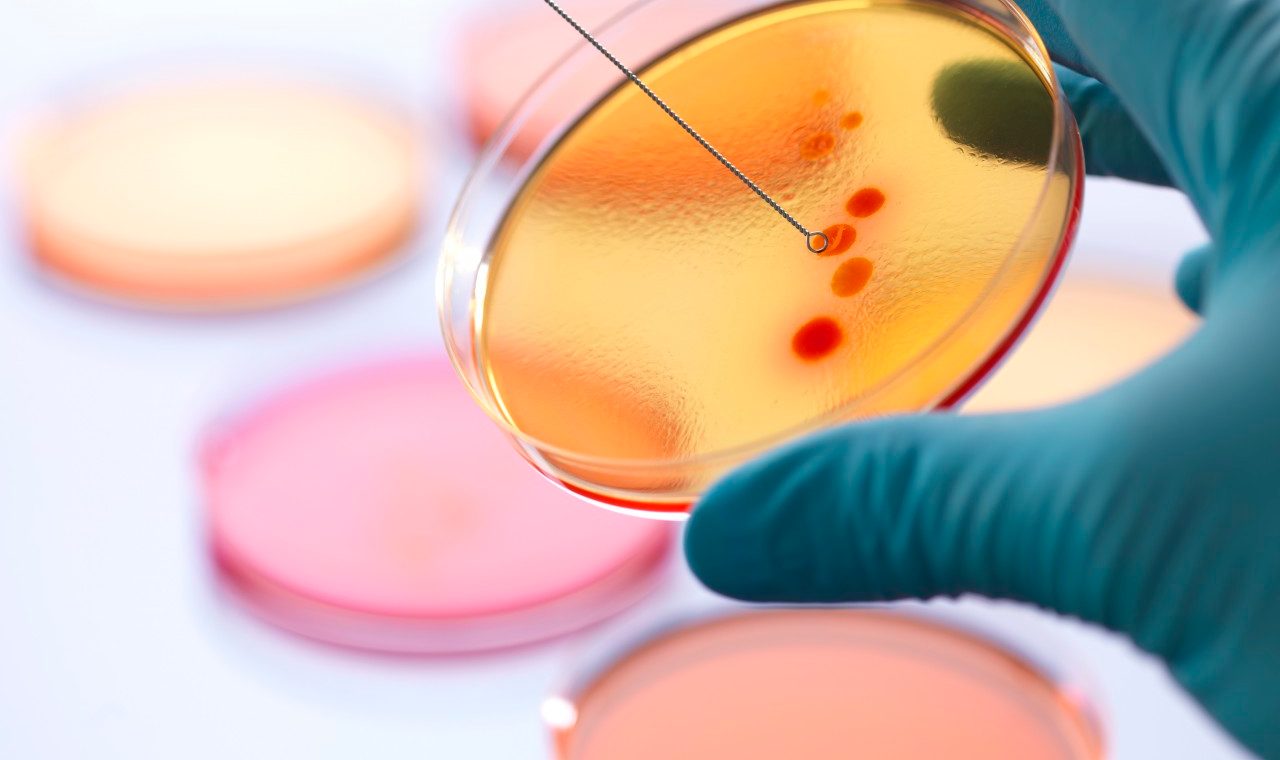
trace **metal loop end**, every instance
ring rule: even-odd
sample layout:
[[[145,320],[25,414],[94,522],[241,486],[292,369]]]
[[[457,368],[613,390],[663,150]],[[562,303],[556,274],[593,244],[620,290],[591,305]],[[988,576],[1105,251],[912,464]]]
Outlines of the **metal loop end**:
[[[822,232],[811,232],[806,235],[806,241],[808,249],[811,253],[820,254],[827,250],[830,244],[830,240],[826,234]]]

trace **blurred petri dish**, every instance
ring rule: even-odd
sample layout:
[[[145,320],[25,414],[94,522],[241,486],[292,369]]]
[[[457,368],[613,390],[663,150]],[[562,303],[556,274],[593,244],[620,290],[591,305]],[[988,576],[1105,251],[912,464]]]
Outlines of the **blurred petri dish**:
[[[455,211],[440,266],[441,315],[451,356],[476,398],[547,476],[599,504],[646,516],[678,519],[711,483],[737,464],[798,435],[851,419],[949,407],[969,395],[1010,349],[1044,301],[1061,268],[1077,221],[1083,172],[1078,134],[1041,44],[1018,10],[1006,0],[812,0],[779,4],[750,0],[697,8],[672,0],[649,0],[600,31],[603,43],[652,51],[630,58],[652,88],[808,227],[826,231],[834,245],[815,257],[801,236],[585,45],[539,85],[485,151]],[[519,158],[518,124],[546,114],[563,114],[562,103],[576,97],[581,114],[511,173],[501,160]]]
[[[1022,410],[1070,401],[1102,389],[1133,374],[1178,345],[1194,330],[1199,320],[1178,301],[1171,288],[1161,290],[1151,286],[1106,279],[1067,276],[1052,301],[1026,339],[992,377],[965,405],[966,412],[982,412]]]
[[[204,308],[260,305],[292,300],[330,288],[384,263],[402,249],[418,222],[422,150],[410,122],[394,111],[334,88],[263,77],[252,79],[239,75],[142,86],[57,115],[33,136],[24,159],[23,205],[32,251],[40,264],[66,282],[117,299],[171,307]]]
[[[540,2],[488,6],[473,14],[465,23],[456,53],[464,106],[470,135],[477,146],[483,145],[494,133],[521,99],[556,62],[571,51],[581,38],[554,13]],[[570,118],[582,104],[567,98],[559,111],[546,110],[520,128],[515,153],[526,157],[535,151],[539,143]],[[587,28],[594,28],[625,7],[628,0],[566,0],[560,4]]]
[[[625,609],[653,589],[671,545],[671,532],[657,524],[580,508],[567,493],[547,489],[471,401],[444,359],[420,357],[374,363],[321,377],[270,399],[218,429],[204,450],[204,490],[210,541],[219,567],[236,595],[269,621],[303,635],[341,645],[392,652],[437,653],[478,650],[522,644],[578,629]]]
[[[663,634],[627,652],[577,688],[544,702],[543,714],[552,731],[558,760],[672,760],[798,758],[817,760],[855,757],[870,760],[1002,760],[1079,760],[1103,756],[1101,733],[1077,690],[1055,680],[1031,662],[985,638],[928,619],[870,610],[784,610],[741,614],[696,623]]]
[[[554,65],[573,51],[583,38],[543,3],[507,3],[477,11],[466,23],[456,52],[468,129],[475,146],[482,146],[493,136],[522,99]],[[535,153],[542,141],[561,129],[582,111],[585,104],[567,87],[558,101],[538,110],[515,127],[509,157],[524,159]],[[645,53],[644,43],[657,37],[674,22],[698,18],[699,8],[710,8],[723,0],[688,0],[683,4],[673,6],[665,17],[647,16],[648,30],[630,29],[625,39],[616,40],[616,54],[631,56]],[[588,30],[598,28],[632,4],[635,0],[564,0],[558,3]],[[592,75],[586,74],[588,87]]]

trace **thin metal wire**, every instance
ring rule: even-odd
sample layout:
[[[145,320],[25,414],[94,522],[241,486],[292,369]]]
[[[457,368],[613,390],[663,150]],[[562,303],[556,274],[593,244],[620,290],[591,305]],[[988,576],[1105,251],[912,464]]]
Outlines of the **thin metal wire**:
[[[807,248],[813,253],[819,254],[826,250],[830,242],[826,234],[809,230],[787,211],[757,184],[731,162],[694,129],[629,68],[623,63],[553,0],[543,1],[560,16],[639,88],[687,133],[751,190],[795,228],[805,236]]]

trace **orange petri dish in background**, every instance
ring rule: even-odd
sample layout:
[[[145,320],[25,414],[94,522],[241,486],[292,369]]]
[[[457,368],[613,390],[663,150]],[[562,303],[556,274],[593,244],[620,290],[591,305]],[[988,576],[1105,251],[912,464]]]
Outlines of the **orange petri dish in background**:
[[[528,643],[582,628],[628,608],[655,588],[673,544],[669,526],[581,508],[569,494],[547,488],[472,402],[445,359],[424,356],[374,362],[318,377],[268,399],[220,426],[204,447],[203,484],[210,544],[224,583],[254,614],[277,626],[325,642],[378,651],[427,654],[482,650]]]
[[[786,610],[733,615],[675,629],[635,648],[607,666],[578,689],[544,702],[543,713],[553,732],[558,760],[705,760],[710,757],[747,760],[864,758],[868,760],[1079,760],[1103,756],[1101,733],[1077,691],[1055,681],[1032,663],[986,639],[928,619],[880,611]]]
[[[163,85],[125,94],[53,120],[32,138],[24,163],[23,204],[32,253],[47,270],[83,288],[120,299],[168,306],[197,308],[262,304],[290,300],[337,285],[386,261],[402,249],[418,222],[421,147],[409,122],[394,112],[338,91],[294,83],[226,79]]]

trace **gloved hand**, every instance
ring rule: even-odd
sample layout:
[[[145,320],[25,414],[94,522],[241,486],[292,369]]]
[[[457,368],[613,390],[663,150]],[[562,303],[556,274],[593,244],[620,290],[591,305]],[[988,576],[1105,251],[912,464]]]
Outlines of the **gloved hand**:
[[[695,510],[687,531],[686,552],[694,572],[713,590],[747,600],[818,602],[886,600],[972,593],[1025,601],[1118,630],[1166,661],[1175,677],[1235,736],[1264,757],[1280,757],[1280,0],[1023,0],[1023,6],[1046,33],[1059,59],[1077,69],[1061,73],[1082,127],[1090,170],[1157,182],[1170,180],[1189,194],[1212,236],[1212,245],[1189,256],[1178,271],[1177,287],[1185,302],[1206,317],[1197,333],[1157,364],[1094,397],[1044,411],[978,417],[924,416],[887,419],[830,430],[749,465],[714,487]]]

